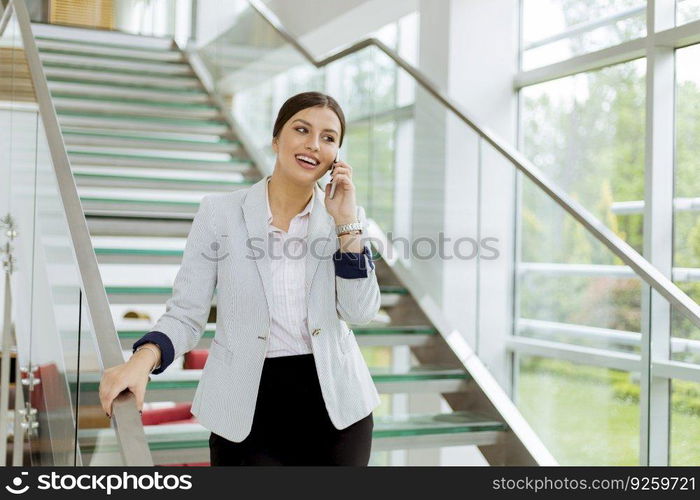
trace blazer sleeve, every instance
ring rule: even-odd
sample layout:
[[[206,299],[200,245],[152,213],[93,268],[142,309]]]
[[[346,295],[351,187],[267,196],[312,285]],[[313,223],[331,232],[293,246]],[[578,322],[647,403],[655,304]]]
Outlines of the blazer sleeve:
[[[341,253],[344,259],[353,259],[356,264],[346,264],[345,269],[355,267],[361,271],[350,272],[344,276],[336,258],[336,308],[340,318],[351,324],[365,324],[373,320],[379,310],[381,303],[381,295],[372,260],[369,244],[365,243],[363,253]],[[367,224],[364,208],[358,205],[358,218],[365,228]]]
[[[151,331],[145,335],[134,344],[134,349],[145,342],[155,342],[161,349],[161,365],[153,374],[161,373],[175,359],[193,349],[198,343],[205,328],[210,311],[214,291],[217,284],[217,260],[215,248],[216,236],[211,198],[209,194],[202,199],[192,223],[185,246],[182,262],[174,281],[172,297],[166,301],[166,311],[158,320]]]

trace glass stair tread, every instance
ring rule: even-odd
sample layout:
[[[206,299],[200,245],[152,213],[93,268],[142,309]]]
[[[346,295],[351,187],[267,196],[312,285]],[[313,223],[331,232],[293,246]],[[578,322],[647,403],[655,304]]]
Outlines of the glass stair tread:
[[[216,179],[188,178],[173,178],[153,176],[124,175],[116,174],[84,173],[82,172],[74,172],[74,177],[79,178],[109,179],[118,180],[131,180],[154,181],[170,183],[174,185],[181,184],[210,184],[214,183],[231,186],[249,186],[253,184],[253,181],[235,181]]]
[[[206,159],[181,158],[158,155],[141,155],[117,153],[97,151],[80,151],[68,150],[68,155],[78,157],[83,156],[111,158],[118,159],[141,160],[155,160],[166,161],[175,163],[190,164],[209,164],[216,165],[229,164],[233,165],[248,164],[253,163],[248,160],[240,159],[235,159],[231,160],[225,159],[220,160]]]
[[[125,139],[144,140],[156,142],[161,142],[165,145],[170,143],[192,145],[229,145],[233,146],[240,145],[240,142],[221,138],[217,140],[199,140],[157,137],[146,135],[140,135],[126,134],[121,131],[109,132],[95,132],[68,130],[63,132],[64,137],[67,136],[92,137],[106,138]]]
[[[80,196],[80,202],[96,202],[116,204],[138,204],[146,206],[151,205],[155,206],[170,205],[176,205],[186,207],[198,207],[200,203],[199,201],[176,200],[153,200],[133,198],[134,199],[126,198],[114,198],[90,196]]]
[[[42,61],[42,65],[46,68],[56,69],[79,70],[88,71],[106,75],[110,74],[123,75],[131,75],[143,77],[158,77],[183,81],[195,81],[194,74],[171,74],[163,72],[151,71],[145,71],[135,68],[117,68],[96,66],[89,62],[81,63],[60,63],[49,61]]]
[[[374,425],[373,438],[404,436],[414,436],[432,434],[487,431],[502,431],[506,429],[505,424],[488,416],[476,412],[462,411],[448,413],[430,414],[411,414],[400,416],[374,416]]]
[[[107,119],[117,121],[123,121],[136,120],[144,122],[161,123],[177,123],[194,127],[201,126],[222,125],[226,125],[225,121],[218,119],[184,118],[172,118],[152,116],[147,116],[123,114],[116,115],[109,113],[87,112],[83,111],[79,112],[62,110],[57,112],[60,121],[62,116],[89,118],[94,118]]]
[[[409,294],[408,290],[404,287],[399,285],[382,285],[381,288],[382,288],[382,292],[385,293],[390,294],[405,295]]]
[[[71,44],[84,47],[88,50],[90,46],[96,46],[120,49],[140,50],[146,52],[150,51],[155,52],[178,52],[172,48],[144,47],[136,45],[131,45],[114,43],[91,41],[87,41],[80,39],[58,37],[40,36],[35,36],[36,40],[41,41],[50,41]]]
[[[92,46],[72,46],[64,45],[63,42],[53,42],[45,43],[39,42],[37,45],[40,54],[95,57],[99,57],[118,61],[129,62],[148,63],[153,62],[161,64],[183,64],[182,56],[176,51],[165,51],[153,52],[143,51],[136,48],[108,47],[102,47],[96,48]],[[118,51],[124,51],[124,53],[118,53]]]
[[[165,293],[163,294],[172,293],[172,287],[134,286],[106,286],[107,293],[120,294],[126,294],[131,293],[138,294],[147,293],[151,294],[156,293],[158,294]],[[387,294],[395,293],[395,287],[389,286],[387,291],[385,286],[380,285],[379,287],[381,293],[389,293]],[[353,328],[354,332],[362,330],[360,328]],[[216,294],[216,288],[214,292]]]
[[[437,334],[437,330],[433,327],[420,325],[416,326],[355,326],[351,325],[353,332],[357,335],[404,335],[408,334],[425,335],[432,335]]]
[[[166,92],[176,94],[193,94],[204,95],[207,93],[200,89],[183,89],[163,86],[139,84],[137,83],[132,84],[120,82],[107,82],[88,80],[84,80],[76,78],[52,77],[46,77],[50,87],[52,82],[83,84],[92,86],[115,87],[132,89],[136,90],[140,89],[150,91],[155,91]]]
[[[124,58],[115,57],[105,54],[84,52],[75,54],[63,54],[48,50],[39,50],[39,56],[43,64],[54,66],[78,66],[82,68],[94,68],[100,71],[107,71],[132,72],[139,71],[143,74],[160,74],[170,76],[193,76],[194,74],[190,66],[182,60],[170,62],[151,59],[139,60],[132,57]]]
[[[435,335],[438,333],[435,328],[428,326],[410,326],[406,327],[398,326],[368,326],[366,327],[354,327],[352,328],[355,335],[375,335],[398,334]],[[120,338],[125,338],[138,339],[150,331],[145,329],[119,329],[118,334]],[[214,325],[205,328],[202,336],[206,338],[213,338],[215,331]],[[172,291],[172,288],[163,287],[157,289],[161,293],[167,293]],[[115,293],[119,293],[117,290]]]
[[[123,339],[131,339],[136,340],[140,338],[151,330],[139,329],[118,329],[118,336]],[[215,327],[208,327],[203,331],[202,336],[204,338],[213,338],[215,333]]]
[[[450,413],[426,414],[413,414],[393,416],[373,416],[374,424],[373,439],[379,439],[397,437],[415,437],[448,434],[459,434],[494,431],[498,432],[507,430],[507,426],[502,422],[480,413],[467,411],[456,411]],[[208,448],[210,431],[198,423],[179,423],[175,424],[145,425],[144,429],[151,451],[172,450],[187,448]],[[96,452],[108,452],[114,450],[116,443],[114,430],[110,428],[93,429],[78,429],[78,436],[82,449],[89,449],[97,444]]]
[[[73,100],[84,102],[85,101],[94,101],[115,104],[130,104],[143,105],[152,107],[175,108],[190,110],[198,110],[215,111],[219,110],[216,106],[203,104],[160,101],[123,97],[96,96],[84,95],[74,95],[76,94],[57,92],[50,92],[53,98]]]
[[[466,380],[470,377],[463,369],[455,368],[448,368],[437,366],[421,366],[410,368],[406,370],[398,370],[380,367],[368,367],[375,383],[399,381],[425,381],[451,379],[456,380]],[[152,376],[151,380],[147,385],[147,390],[182,389],[193,389],[197,387],[203,370],[199,369],[181,369],[169,371],[167,369],[164,373]],[[81,391],[95,391],[99,390],[100,373],[94,372],[83,372],[81,376]]]

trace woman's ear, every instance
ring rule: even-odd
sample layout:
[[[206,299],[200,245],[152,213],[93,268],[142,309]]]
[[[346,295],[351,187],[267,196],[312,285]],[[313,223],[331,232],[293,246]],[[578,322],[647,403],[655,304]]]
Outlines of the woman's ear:
[[[272,143],[272,147],[275,153],[278,153],[277,146],[277,142],[278,142],[277,138],[273,138]]]

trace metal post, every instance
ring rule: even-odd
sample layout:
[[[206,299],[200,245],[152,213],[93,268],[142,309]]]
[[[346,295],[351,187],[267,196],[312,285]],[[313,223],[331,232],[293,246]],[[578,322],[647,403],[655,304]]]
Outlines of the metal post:
[[[13,268],[12,248],[11,243],[16,235],[13,218],[9,214],[0,221],[7,229],[6,235],[8,239],[3,250],[3,266],[5,278],[4,283],[4,315],[2,335],[2,354],[0,368],[0,466],[6,466],[8,416],[9,410],[10,358],[11,336],[11,294],[10,279]]]
[[[666,277],[670,279],[672,274],[673,182],[674,134],[674,103],[675,85],[674,48],[656,43],[656,33],[674,26],[675,4],[674,0],[649,0],[647,7],[646,143],[645,168],[644,257]],[[670,382],[668,378],[654,376],[652,366],[655,361],[667,361],[670,357],[670,326],[671,304],[656,291],[644,284],[642,291],[642,325],[640,399],[640,465],[667,466],[669,461],[670,409]]]
[[[14,406],[15,410],[14,415],[13,453],[12,466],[24,466],[24,427],[22,424],[24,420],[23,416],[32,410],[29,408],[25,408],[22,379],[22,375],[20,367],[19,352],[17,348],[17,358],[15,364],[15,399]],[[18,346],[15,332],[14,323],[12,326],[12,337],[15,346]]]
[[[197,4],[198,0],[191,0],[191,6],[190,27],[190,31],[187,42],[187,47],[193,47],[196,42],[197,34]]]

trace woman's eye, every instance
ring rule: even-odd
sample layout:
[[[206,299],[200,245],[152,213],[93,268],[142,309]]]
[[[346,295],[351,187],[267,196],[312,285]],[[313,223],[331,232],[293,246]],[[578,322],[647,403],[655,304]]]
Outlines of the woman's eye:
[[[333,136],[327,136],[325,137],[331,140],[327,142],[333,142],[335,141]],[[298,130],[304,130],[304,131],[308,130],[304,127],[298,127],[294,130],[300,131]]]

